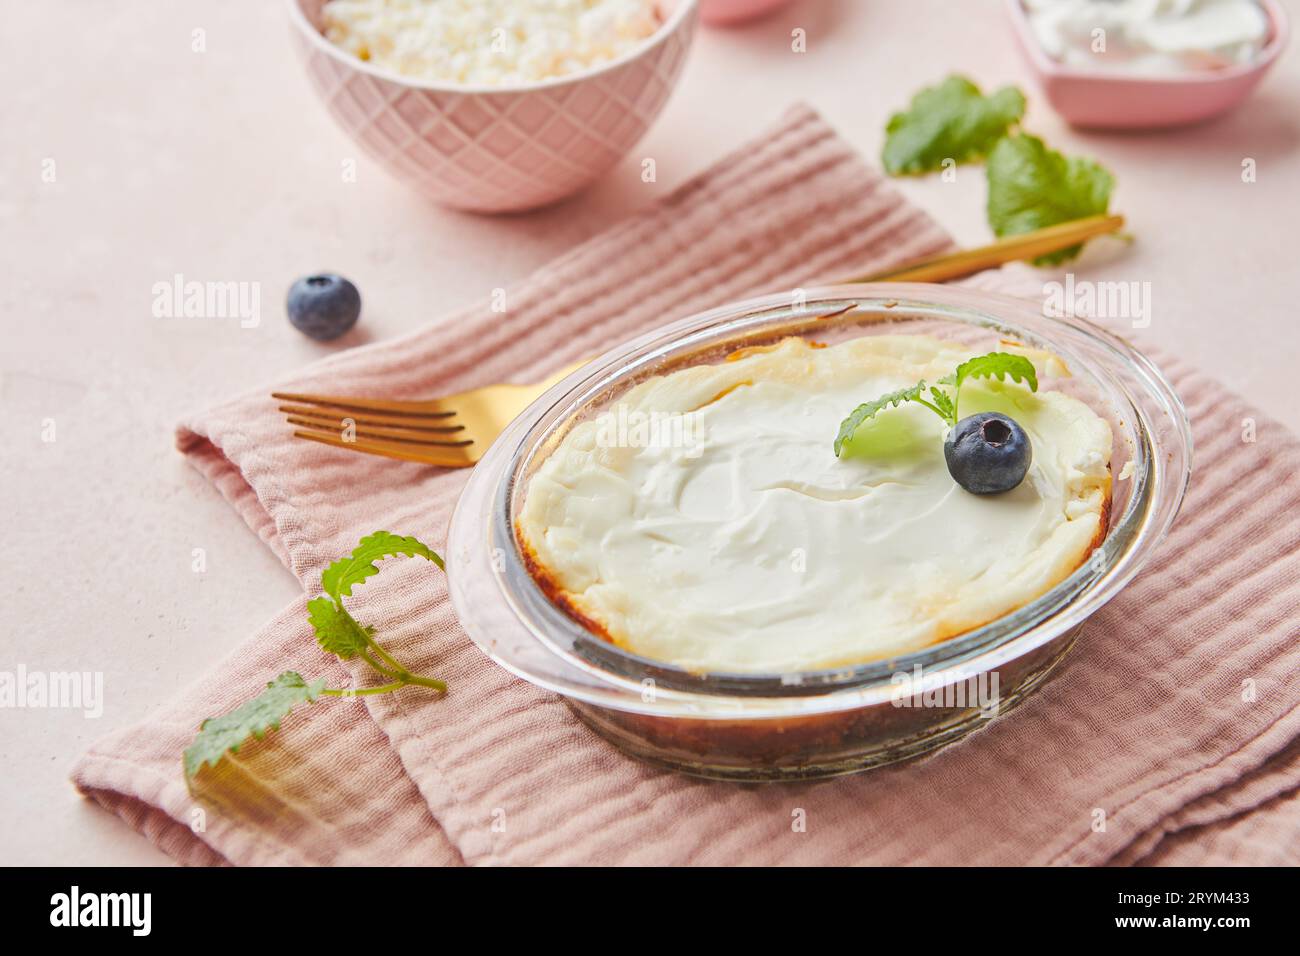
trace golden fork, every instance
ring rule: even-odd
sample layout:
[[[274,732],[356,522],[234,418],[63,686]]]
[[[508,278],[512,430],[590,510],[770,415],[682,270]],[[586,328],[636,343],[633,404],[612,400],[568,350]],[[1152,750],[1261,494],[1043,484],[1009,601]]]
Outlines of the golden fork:
[[[991,244],[957,252],[924,257],[886,270],[839,280],[843,284],[886,281],[939,282],[959,278],[1014,261],[1031,259],[1068,248],[1100,235],[1117,232],[1125,225],[1123,215],[1096,215],[1062,223],[1025,233],[1005,237]]]
[[[279,406],[295,429],[294,436],[354,451],[444,467],[468,467],[476,463],[507,424],[548,388],[587,363],[583,360],[531,385],[497,384],[425,401],[401,401],[357,397],[275,392],[272,398],[289,403]],[[1116,231],[1124,225],[1123,216],[1094,216],[999,240],[987,246],[920,259],[889,270],[842,280],[845,284],[884,281],[941,281],[957,278],[1012,261],[1031,258],[1064,249],[1101,234]]]
[[[587,363],[585,359],[533,384],[496,384],[430,400],[408,401],[282,392],[272,392],[272,398],[289,403],[278,407],[295,428],[294,436],[355,451],[452,468],[473,466],[508,423],[549,387]]]

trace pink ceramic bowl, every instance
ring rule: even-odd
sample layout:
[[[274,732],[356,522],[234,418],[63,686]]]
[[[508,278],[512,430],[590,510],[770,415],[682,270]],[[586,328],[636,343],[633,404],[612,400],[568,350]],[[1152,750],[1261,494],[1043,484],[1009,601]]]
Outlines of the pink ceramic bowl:
[[[628,56],[593,69],[536,84],[512,87],[472,87],[421,81],[395,74],[361,61],[328,42],[318,29],[324,0],[287,0],[293,38],[313,85],[338,123],[391,173],[440,204],[481,213],[518,211],[545,205],[571,195],[603,174],[633,147],[659,113],[674,86],[687,55],[696,24],[696,0],[661,1],[665,21],[657,32]]]
[[[1259,0],[1271,23],[1271,37],[1255,61],[1218,70],[1162,76],[1101,72],[1068,67],[1050,58],[1035,39],[1021,0],[1006,0],[1018,44],[1046,98],[1063,118],[1075,126],[1097,128],[1147,128],[1175,126],[1208,119],[1235,107],[1255,87],[1286,45],[1289,32],[1287,15],[1276,0]]]

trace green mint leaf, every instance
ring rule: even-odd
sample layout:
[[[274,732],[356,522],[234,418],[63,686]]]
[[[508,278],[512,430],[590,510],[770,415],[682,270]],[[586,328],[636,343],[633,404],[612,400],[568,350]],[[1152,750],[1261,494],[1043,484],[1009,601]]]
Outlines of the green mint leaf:
[[[858,406],[841,423],[834,445],[834,453],[838,458],[844,446],[862,424],[887,408],[903,404],[905,402],[920,401],[926,384],[921,382],[916,385],[888,393],[875,400]]]
[[[1023,356],[1002,352],[993,352],[964,361],[955,371],[954,382],[958,390],[967,379],[989,377],[1001,380],[1009,376],[1012,380],[1026,383],[1031,391],[1037,392],[1038,385],[1035,368],[1031,361]]]
[[[834,454],[840,457],[845,445],[853,438],[859,427],[886,409],[908,402],[917,402],[939,415],[950,428],[957,424],[962,384],[968,380],[980,378],[1010,379],[1027,384],[1030,390],[1036,392],[1038,387],[1035,367],[1029,359],[1023,356],[1002,352],[993,352],[972,358],[960,364],[954,372],[944,376],[928,387],[929,399],[925,398],[927,385],[924,380],[911,387],[896,390],[855,408],[841,423],[834,445]],[[887,439],[896,443],[900,441],[899,435],[894,435]]]
[[[943,418],[948,422],[950,426],[956,424],[956,408],[953,400],[946,391],[935,386],[930,386],[931,399]]]
[[[321,580],[323,590],[337,601],[346,596],[351,596],[352,588],[379,572],[376,562],[390,556],[401,555],[412,557],[420,556],[432,561],[445,570],[444,562],[436,553],[413,537],[404,537],[385,531],[379,531],[362,538],[358,546],[349,557],[338,560],[324,570]]]
[[[893,115],[888,122],[882,158],[886,171],[892,175],[917,174],[940,169],[945,158],[961,163],[984,157],[1023,115],[1025,108],[1025,95],[1016,87],[1005,87],[987,96],[970,80],[954,74],[937,86],[924,89],[913,98],[907,110]]]
[[[313,702],[325,687],[324,679],[308,683],[297,672],[287,671],[268,684],[259,696],[243,704],[225,715],[205,720],[192,744],[184,751],[184,767],[187,778],[193,778],[205,764],[215,766],[227,752],[237,753],[244,742],[251,738],[262,739],[269,730],[278,729],[282,720],[299,704]]]
[[[986,168],[988,188],[987,207],[988,220],[997,237],[1019,234],[1059,223],[1107,212],[1114,179],[1106,168],[1086,157],[1068,157],[1048,147],[1038,138],[1026,133],[1001,139],[989,155]],[[1075,257],[1083,249],[1081,244],[1036,258],[1035,265],[1055,265]]]
[[[347,611],[326,596],[320,596],[308,602],[309,620],[313,627],[318,643],[323,650],[347,661],[365,650],[369,644],[368,636],[374,632],[358,624]]]

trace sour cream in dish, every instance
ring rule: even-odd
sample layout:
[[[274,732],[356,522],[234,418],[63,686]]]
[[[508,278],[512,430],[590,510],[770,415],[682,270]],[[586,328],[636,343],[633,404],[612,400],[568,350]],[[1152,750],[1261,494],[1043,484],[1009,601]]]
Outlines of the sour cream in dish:
[[[1257,0],[1023,0],[1029,24],[1038,43],[1050,57],[1068,66],[1154,75],[1211,70],[1252,61],[1269,41],[1269,20]]]

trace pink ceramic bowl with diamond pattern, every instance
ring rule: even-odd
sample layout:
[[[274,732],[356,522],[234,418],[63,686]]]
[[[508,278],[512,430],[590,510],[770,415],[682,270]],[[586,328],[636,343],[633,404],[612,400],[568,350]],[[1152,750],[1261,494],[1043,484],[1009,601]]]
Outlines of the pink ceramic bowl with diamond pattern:
[[[697,0],[660,1],[664,24],[630,55],[596,68],[527,86],[475,87],[421,81],[374,67],[333,46],[320,32],[322,0],[287,0],[294,42],[315,88],[338,123],[391,173],[440,204],[481,213],[519,211],[546,205],[575,193],[603,174],[633,147],[660,112],[678,78],[695,31]]]

